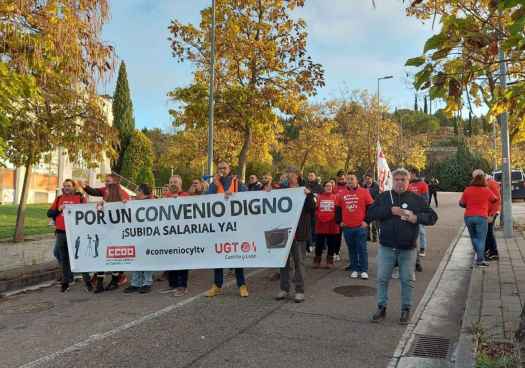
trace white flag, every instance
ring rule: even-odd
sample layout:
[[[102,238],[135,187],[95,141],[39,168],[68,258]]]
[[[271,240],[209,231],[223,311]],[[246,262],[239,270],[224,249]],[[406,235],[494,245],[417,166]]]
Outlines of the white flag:
[[[379,142],[378,141],[377,148],[377,163],[378,181],[379,187],[381,192],[387,191],[392,189],[393,181],[392,174]]]

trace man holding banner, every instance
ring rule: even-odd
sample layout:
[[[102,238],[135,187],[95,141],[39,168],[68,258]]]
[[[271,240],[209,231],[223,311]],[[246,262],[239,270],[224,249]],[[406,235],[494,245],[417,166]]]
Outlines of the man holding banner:
[[[290,257],[293,257],[294,269],[294,279],[295,293],[294,302],[299,303],[304,302],[304,260],[306,249],[305,245],[311,234],[311,216],[315,215],[316,204],[313,193],[308,189],[304,187],[304,192],[306,196],[293,241],[289,254],[287,258],[285,267],[280,270],[280,290],[276,298],[278,300],[283,300],[290,294],[290,272],[291,268]],[[297,169],[293,168],[288,168],[288,188],[296,188],[303,186]]]
[[[217,167],[218,173],[214,178],[208,190],[208,194],[224,194],[227,200],[233,193],[246,191],[248,189],[239,181],[236,175],[232,175],[230,164],[224,161],[219,162]],[[208,291],[207,297],[214,297],[222,293],[222,289],[224,278],[224,273],[222,268],[214,270],[214,283]],[[239,291],[241,297],[248,297],[249,293],[245,281],[244,268],[236,268],[235,273],[237,284]]]

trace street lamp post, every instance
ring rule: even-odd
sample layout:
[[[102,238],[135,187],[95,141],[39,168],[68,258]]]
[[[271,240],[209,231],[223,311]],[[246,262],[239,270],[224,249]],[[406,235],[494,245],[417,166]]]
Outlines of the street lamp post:
[[[378,135],[377,136],[379,141],[379,123],[382,118],[380,107],[380,81],[382,80],[391,79],[394,77],[391,75],[387,76],[377,78],[377,102],[378,110],[379,114],[378,125],[376,130]]]
[[[502,188],[503,216],[504,238],[512,238],[513,234],[512,201],[511,167],[510,146],[508,123],[508,112],[506,111],[498,116],[498,120],[500,124],[502,145]],[[505,90],[507,85],[506,77],[507,71],[504,52],[501,44],[502,42],[500,38],[499,56],[500,78],[500,84],[503,90]],[[499,12],[501,17],[502,13],[501,8]]]
[[[214,117],[214,91],[215,69],[214,65],[215,63],[215,45],[216,11],[215,0],[212,0],[212,14],[211,37],[211,51],[210,70],[210,74],[208,110],[208,175],[210,178],[213,174],[213,147]]]
[[[401,162],[403,168],[405,165],[404,146],[403,127],[402,114],[399,114],[400,130],[400,144],[401,158]]]

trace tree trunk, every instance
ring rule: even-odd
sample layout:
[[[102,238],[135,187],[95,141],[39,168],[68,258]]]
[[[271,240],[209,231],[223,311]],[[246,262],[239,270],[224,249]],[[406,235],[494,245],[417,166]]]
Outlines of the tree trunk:
[[[239,159],[239,174],[241,182],[245,182],[246,172],[247,159],[252,140],[252,128],[249,126],[247,126],[244,135],[242,148],[240,152]]]
[[[349,171],[349,167],[351,154],[351,145],[348,145],[348,147],[345,162],[344,167],[344,171],[347,172]]]
[[[302,175],[303,173],[303,171],[307,161],[308,153],[309,153],[307,149],[304,154],[303,159],[300,166],[299,170]]]
[[[31,160],[29,160],[25,167],[26,169],[23,182],[22,193],[18,207],[17,212],[16,225],[14,237],[14,242],[20,242],[24,240],[24,232],[25,216],[27,200],[30,184],[31,175],[32,169]]]

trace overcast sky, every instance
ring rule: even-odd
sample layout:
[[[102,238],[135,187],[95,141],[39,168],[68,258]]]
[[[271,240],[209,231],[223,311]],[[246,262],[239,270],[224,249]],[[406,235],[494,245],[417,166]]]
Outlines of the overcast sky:
[[[326,86],[320,90],[315,100],[340,97],[344,90],[367,89],[376,94],[378,76],[393,75],[394,79],[381,82],[381,96],[392,107],[413,107],[414,93],[406,76],[405,60],[409,57],[420,56],[424,42],[432,33],[431,24],[425,24],[405,16],[402,0],[377,0],[377,9],[373,9],[369,0],[306,0],[305,7],[296,13],[307,21],[309,36],[308,49],[314,61],[322,64],[325,70]],[[111,10],[111,20],[104,28],[103,39],[115,46],[119,59],[126,61],[137,127],[154,127],[167,128],[171,125],[168,110],[170,105],[165,94],[176,87],[189,84],[192,78],[191,65],[177,63],[170,53],[167,27],[173,18],[185,23],[199,24],[200,10],[209,5],[212,0],[110,0]],[[115,80],[100,89],[102,93],[113,95]]]

